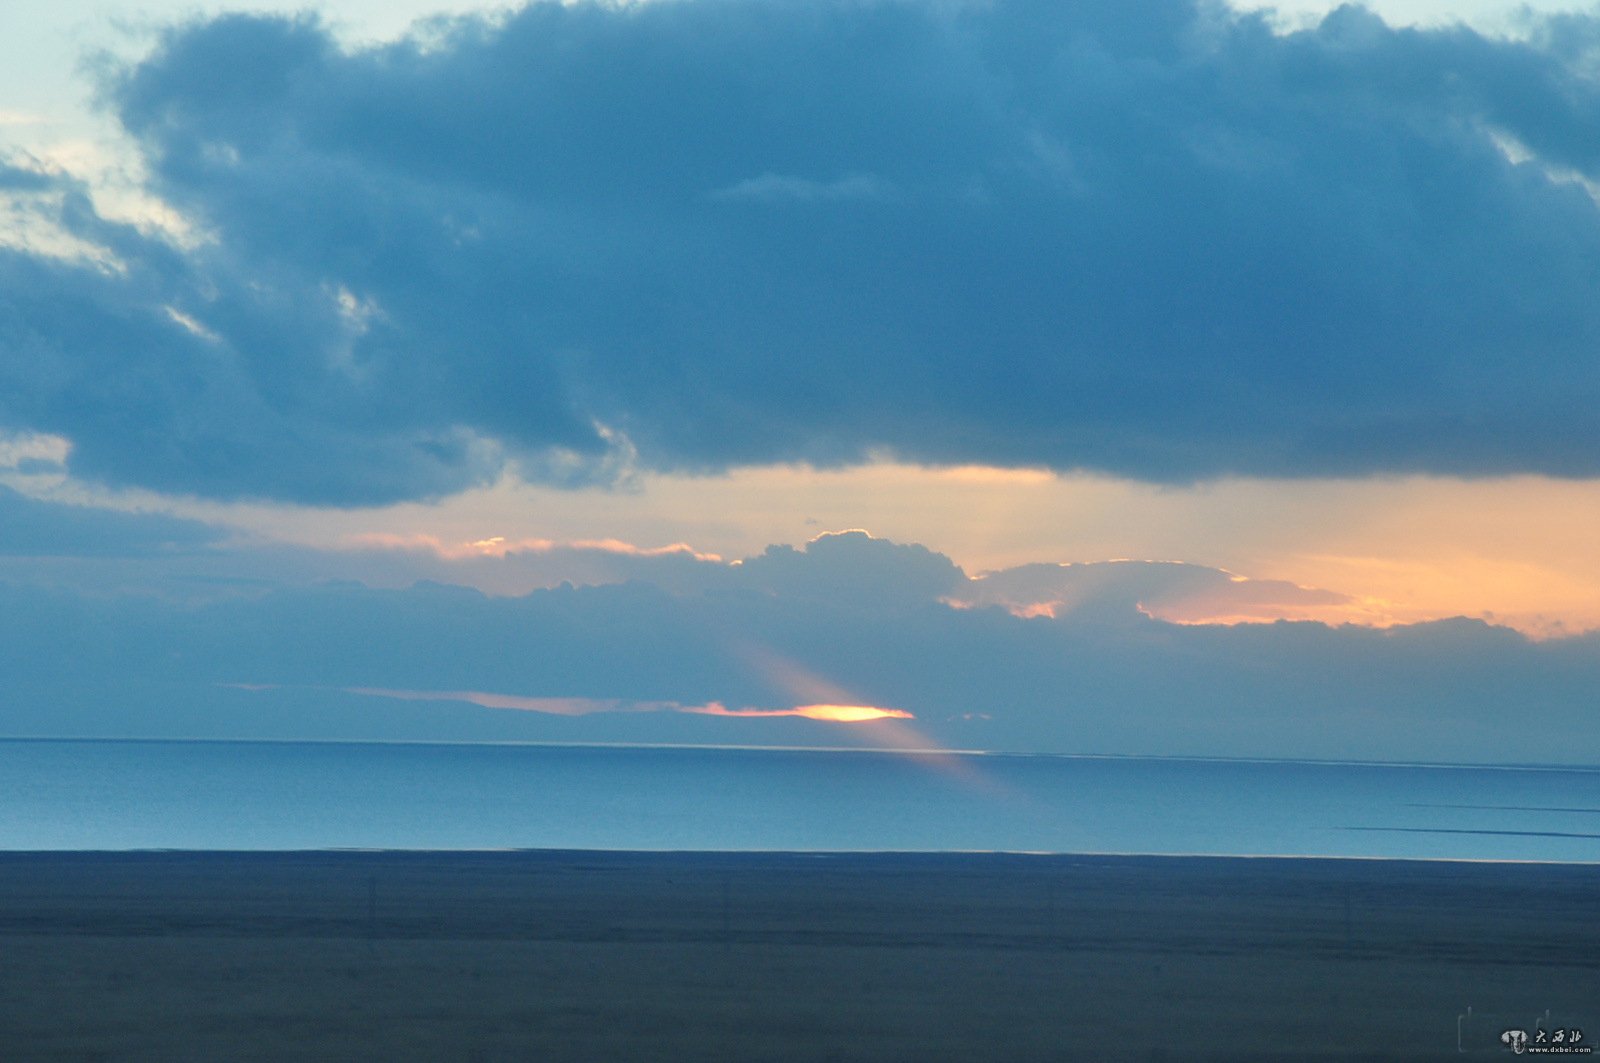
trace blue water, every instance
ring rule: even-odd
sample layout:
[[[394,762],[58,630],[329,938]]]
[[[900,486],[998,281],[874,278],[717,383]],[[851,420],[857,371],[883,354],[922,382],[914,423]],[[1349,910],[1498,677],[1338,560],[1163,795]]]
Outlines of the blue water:
[[[1455,858],[1600,862],[1600,769],[1499,768],[1292,762],[742,749],[222,742],[0,741],[0,849],[582,848],[664,850],[962,850]]]

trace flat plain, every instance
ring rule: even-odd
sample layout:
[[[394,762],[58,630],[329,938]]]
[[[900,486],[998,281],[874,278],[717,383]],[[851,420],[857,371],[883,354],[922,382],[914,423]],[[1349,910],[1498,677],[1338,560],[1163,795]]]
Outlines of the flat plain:
[[[0,1059],[65,1061],[273,1060],[862,1061],[1437,1059],[1510,1054],[1498,1038],[1504,1028],[1584,1029],[1585,1045],[1600,1037],[1600,866],[1578,865],[987,854],[723,854],[532,851],[526,852],[0,853]]]

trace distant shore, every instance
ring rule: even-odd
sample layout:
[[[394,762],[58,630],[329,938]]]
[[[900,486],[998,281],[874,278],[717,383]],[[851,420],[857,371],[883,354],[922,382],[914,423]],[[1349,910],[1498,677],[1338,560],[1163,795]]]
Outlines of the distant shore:
[[[909,1060],[1457,1058],[1459,1049],[1504,1055],[1503,1028],[1582,1029],[1589,1046],[1600,1036],[1600,867],[1583,865],[1251,858],[971,854],[519,852],[0,853],[0,1058],[24,1060]]]

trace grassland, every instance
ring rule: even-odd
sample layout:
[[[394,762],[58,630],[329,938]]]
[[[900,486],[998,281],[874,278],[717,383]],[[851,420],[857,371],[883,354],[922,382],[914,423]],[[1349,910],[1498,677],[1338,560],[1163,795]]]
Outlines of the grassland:
[[[0,854],[0,1060],[176,1060],[909,1061],[1459,1058],[1457,1047],[1500,1055],[1499,1029],[1533,1026],[1537,1015],[1600,1036],[1600,867],[1351,861],[1066,856],[349,852],[337,853]]]

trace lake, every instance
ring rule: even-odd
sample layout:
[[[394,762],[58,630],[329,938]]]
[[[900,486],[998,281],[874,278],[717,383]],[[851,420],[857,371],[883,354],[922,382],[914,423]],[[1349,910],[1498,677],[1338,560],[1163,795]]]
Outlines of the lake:
[[[1327,762],[683,747],[183,741],[5,740],[0,742],[0,850],[388,848],[430,850],[522,848],[638,850],[866,851],[988,851],[1472,859],[1600,862],[1600,769],[1336,763]]]

